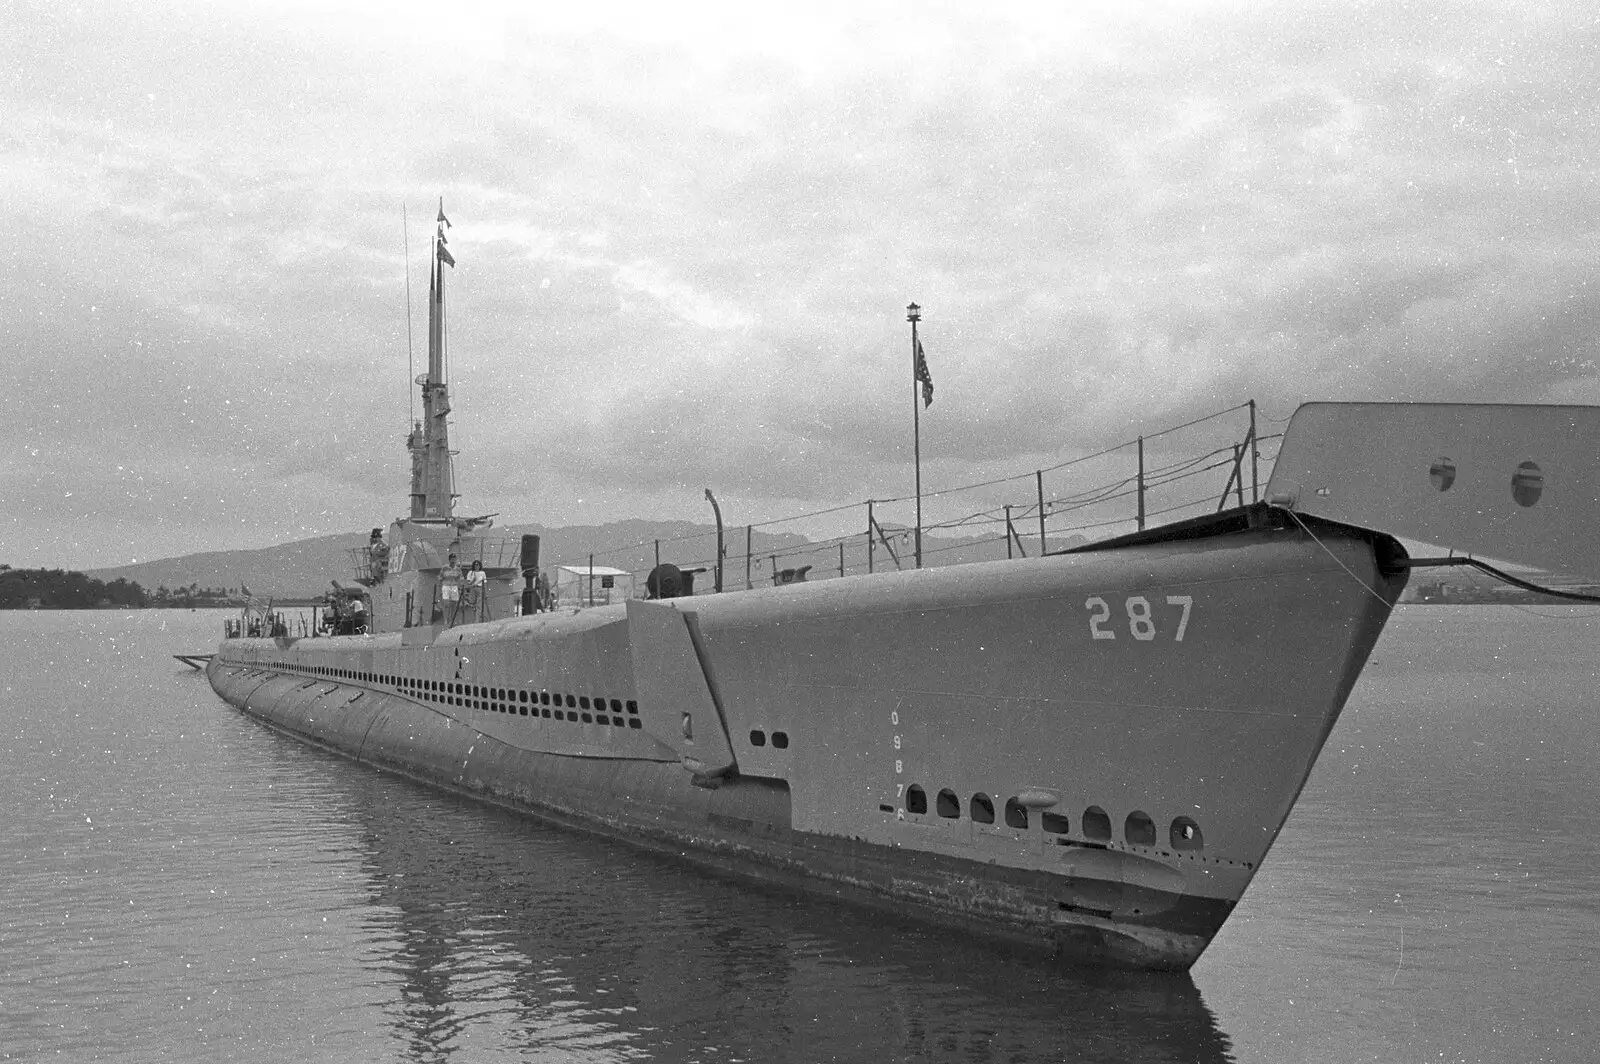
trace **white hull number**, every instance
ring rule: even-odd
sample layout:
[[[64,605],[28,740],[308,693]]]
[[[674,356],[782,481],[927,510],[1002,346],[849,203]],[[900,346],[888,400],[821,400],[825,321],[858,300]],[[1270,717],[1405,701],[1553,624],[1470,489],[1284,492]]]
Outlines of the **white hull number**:
[[[1128,634],[1136,641],[1152,641],[1158,637],[1157,621],[1149,601],[1145,596],[1130,596],[1123,603]],[[1089,612],[1089,629],[1094,640],[1113,640],[1117,638],[1117,628],[1121,626],[1113,616],[1114,611],[1105,598],[1092,596],[1085,600],[1085,607]],[[1167,606],[1176,608],[1180,611],[1176,619],[1176,629],[1170,633],[1174,641],[1183,642],[1189,621],[1194,597],[1187,595],[1170,595],[1165,598]]]

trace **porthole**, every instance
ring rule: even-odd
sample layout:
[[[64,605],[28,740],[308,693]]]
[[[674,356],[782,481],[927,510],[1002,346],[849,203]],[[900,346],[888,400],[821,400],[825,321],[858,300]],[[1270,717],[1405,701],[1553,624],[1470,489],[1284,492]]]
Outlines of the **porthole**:
[[[1070,822],[1068,817],[1051,812],[1046,811],[1041,813],[1041,827],[1044,832],[1054,834],[1067,834],[1070,830]]]
[[[939,816],[944,818],[951,819],[960,818],[960,802],[954,791],[946,787],[938,793],[936,809]]]
[[[922,787],[914,784],[907,789],[905,797],[907,811],[916,814],[925,814],[927,810],[927,797]]]
[[[1124,828],[1124,836],[1127,843],[1131,845],[1150,847],[1155,846],[1157,834],[1154,822],[1147,814],[1141,811],[1133,811],[1126,817]]]
[[[615,714],[619,714],[623,712],[623,707],[620,699],[612,698],[609,702],[611,712]]]
[[[570,709],[576,708],[577,704],[577,697],[571,694],[567,694],[565,697],[565,703],[567,708]]]
[[[579,708],[586,710],[590,708],[590,698],[586,695],[578,697],[578,702]]]
[[[983,824],[992,824],[996,821],[993,803],[989,796],[980,792],[972,796],[969,803],[969,816],[972,821]]]
[[[786,749],[789,744],[789,739],[786,732],[778,731],[772,732],[772,744],[775,749]]]
[[[764,747],[766,744],[766,736],[763,730],[752,730],[749,735],[751,745],[757,747]]]
[[[1097,806],[1092,806],[1084,811],[1082,825],[1084,837],[1094,841],[1107,842],[1112,839],[1111,824],[1108,814],[1101,808]]]
[[[626,704],[627,714],[634,715],[639,712],[637,702],[633,700],[628,700]]]
[[[1182,851],[1198,851],[1204,848],[1203,836],[1198,823],[1188,816],[1179,816],[1172,821],[1169,834],[1172,849]]]
[[[1004,816],[1006,825],[1013,828],[1026,830],[1029,825],[1028,810],[1014,797],[1007,800],[1004,810]]]

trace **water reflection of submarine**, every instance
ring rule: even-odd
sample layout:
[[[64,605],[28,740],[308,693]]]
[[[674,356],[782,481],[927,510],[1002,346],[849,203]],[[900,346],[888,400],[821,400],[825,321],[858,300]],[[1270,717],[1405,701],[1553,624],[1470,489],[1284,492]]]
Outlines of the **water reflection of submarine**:
[[[654,1060],[700,1059],[685,1031],[741,1040],[748,1053],[783,1056],[797,1037],[821,1041],[819,1060],[845,1045],[882,1057],[941,1055],[949,1045],[970,1045],[974,1059],[1057,1059],[1074,1043],[1103,1061],[1229,1061],[1229,1043],[1189,974],[1062,970],[990,945],[958,941],[920,926],[831,908],[780,891],[751,890],[584,835],[573,834],[415,788],[406,781],[358,770],[336,775],[360,832],[363,865],[379,921],[393,930],[393,949],[374,963],[400,974],[410,1007],[395,1013],[403,1041],[442,1054],[461,1047],[462,1017],[489,1003],[547,1049],[578,1048],[597,1039],[643,1050]]]

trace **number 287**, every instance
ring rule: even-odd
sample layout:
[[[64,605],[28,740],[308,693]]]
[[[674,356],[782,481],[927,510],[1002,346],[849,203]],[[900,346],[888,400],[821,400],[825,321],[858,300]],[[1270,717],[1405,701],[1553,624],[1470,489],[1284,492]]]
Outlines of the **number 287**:
[[[1128,634],[1137,641],[1153,641],[1158,635],[1157,619],[1148,598],[1142,596],[1131,596],[1125,599],[1123,606]],[[1116,623],[1113,609],[1105,598],[1093,596],[1085,600],[1085,607],[1089,612],[1089,629],[1094,640],[1113,640],[1117,638]],[[1189,621],[1194,597],[1186,595],[1170,595],[1165,598],[1166,606],[1177,608],[1176,627],[1172,634],[1174,641],[1183,641]]]

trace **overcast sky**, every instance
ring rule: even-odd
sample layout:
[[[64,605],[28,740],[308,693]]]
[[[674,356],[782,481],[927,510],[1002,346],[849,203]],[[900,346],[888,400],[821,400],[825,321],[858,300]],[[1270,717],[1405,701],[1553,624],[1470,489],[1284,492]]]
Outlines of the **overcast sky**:
[[[85,2],[0,4],[0,331],[9,368],[0,397],[0,562],[85,568],[364,529],[403,512],[409,474],[404,207],[408,211],[417,358],[423,358],[427,242],[440,195],[452,221],[451,360],[461,511],[556,526],[644,516],[709,520],[702,489],[714,488],[732,525],[911,490],[908,303],[917,300],[937,398],[922,420],[925,485],[1031,470],[1254,397],[1273,418],[1312,398],[1598,401],[1600,17],[1591,4],[1283,2],[981,5],[714,5]]]

